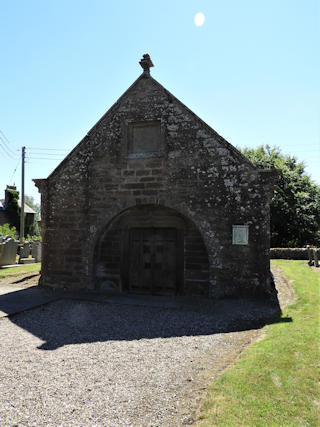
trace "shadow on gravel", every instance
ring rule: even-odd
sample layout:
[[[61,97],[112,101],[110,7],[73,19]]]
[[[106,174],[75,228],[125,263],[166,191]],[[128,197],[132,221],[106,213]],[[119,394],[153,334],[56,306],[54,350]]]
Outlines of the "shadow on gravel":
[[[25,282],[25,281],[37,276],[39,276],[39,273],[35,273],[37,274],[28,275],[30,276],[25,276],[22,278],[18,280],[11,282],[14,284],[22,283]]]
[[[84,300],[76,300],[71,297],[61,299],[56,295],[56,301],[51,300],[39,307],[41,300],[39,296],[38,307],[15,314],[11,314],[9,318],[13,323],[22,328],[44,341],[38,348],[44,350],[53,350],[66,345],[98,342],[164,338],[186,336],[207,335],[240,331],[260,328],[267,324],[278,322],[290,322],[292,318],[281,318],[281,312],[278,302],[266,302],[259,300],[231,300],[207,301],[199,299],[189,300],[174,298],[175,306],[166,299],[150,300],[153,305],[148,307],[146,298],[139,299],[123,298],[106,298],[101,302]],[[5,299],[0,298],[0,310],[4,311]],[[28,297],[32,297],[32,291]]]
[[[0,284],[0,318],[19,313],[24,311],[52,301],[58,298],[51,292],[45,289],[42,289],[37,286],[33,286],[23,289],[14,290],[14,287],[10,284],[6,286],[4,291]],[[18,283],[21,281],[13,282],[14,283]]]

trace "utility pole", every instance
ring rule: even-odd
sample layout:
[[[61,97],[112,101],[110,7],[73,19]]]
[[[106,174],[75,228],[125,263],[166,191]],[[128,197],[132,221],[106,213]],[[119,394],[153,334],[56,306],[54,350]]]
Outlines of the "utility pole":
[[[24,195],[24,188],[25,168],[25,148],[27,147],[22,147],[22,167],[21,186],[21,204],[20,223],[20,242],[23,243],[24,241]]]

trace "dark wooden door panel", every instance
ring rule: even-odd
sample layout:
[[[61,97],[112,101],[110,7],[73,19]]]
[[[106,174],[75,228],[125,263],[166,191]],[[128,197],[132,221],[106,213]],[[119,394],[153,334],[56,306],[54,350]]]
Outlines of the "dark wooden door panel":
[[[151,260],[151,241],[144,229],[142,233],[139,229],[132,229],[130,235],[130,246],[129,259],[130,257],[129,276],[130,280],[129,285],[130,292],[145,293],[151,293],[150,283],[152,279]]]
[[[177,291],[177,230],[172,228],[135,228],[130,230],[129,272],[129,288],[130,292],[162,295],[174,295]]]
[[[176,276],[177,278],[176,245],[177,241],[175,229],[163,229],[162,233],[156,232],[154,244],[154,256],[155,260],[154,265],[154,279],[153,281],[154,293],[164,295],[176,293],[177,283]]]

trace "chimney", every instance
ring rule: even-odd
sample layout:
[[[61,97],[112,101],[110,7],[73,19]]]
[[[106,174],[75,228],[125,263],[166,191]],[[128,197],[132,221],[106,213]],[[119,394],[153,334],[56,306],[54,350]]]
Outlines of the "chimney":
[[[16,191],[16,186],[11,186],[7,185],[6,187],[5,194],[5,205],[6,207],[10,199],[9,192],[8,190],[12,190]]]

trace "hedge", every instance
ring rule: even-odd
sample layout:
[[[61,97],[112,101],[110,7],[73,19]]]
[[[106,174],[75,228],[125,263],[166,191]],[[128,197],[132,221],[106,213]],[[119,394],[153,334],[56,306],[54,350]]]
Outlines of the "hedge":
[[[309,258],[308,253],[308,249],[306,248],[271,248],[270,251],[270,259],[282,259],[303,260],[308,260]],[[315,250],[317,251],[318,259],[320,259],[320,248],[314,249],[316,248],[310,248],[312,251]]]

